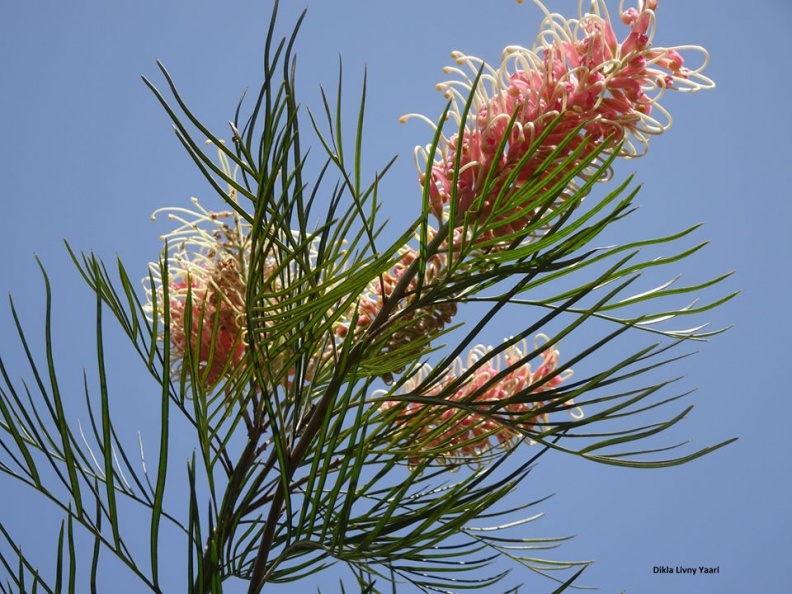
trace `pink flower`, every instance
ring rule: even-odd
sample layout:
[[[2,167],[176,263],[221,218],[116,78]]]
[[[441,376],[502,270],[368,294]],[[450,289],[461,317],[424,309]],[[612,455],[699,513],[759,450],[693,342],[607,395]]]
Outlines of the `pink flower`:
[[[415,467],[423,455],[438,456],[441,462],[457,463],[464,459],[478,460],[493,447],[510,448],[523,440],[527,431],[540,431],[550,421],[545,407],[553,400],[552,391],[571,375],[571,370],[557,373],[559,351],[551,346],[541,352],[539,365],[534,369],[525,358],[530,350],[523,341],[503,351],[502,357],[492,357],[480,366],[461,383],[445,405],[434,403],[386,401],[380,406],[383,412],[402,406],[395,420],[400,436],[405,439],[410,452],[410,464]],[[437,396],[467,371],[458,358],[451,371],[429,389],[415,393],[431,369],[427,366],[421,367],[403,386],[402,393],[428,397]],[[471,350],[466,361],[470,369],[492,349],[479,345]],[[512,397],[536,394],[536,397],[517,402],[506,402]],[[490,382],[502,369],[514,367],[496,382]],[[535,341],[537,350],[548,338],[540,334]],[[582,411],[574,409],[573,416],[582,417]],[[564,406],[575,406],[570,400]],[[385,395],[386,391],[378,391],[377,395]],[[538,396],[547,391],[547,397]]]
[[[144,307],[153,319],[163,320],[167,309],[174,377],[185,371],[189,380],[208,390],[214,390],[221,382],[233,380],[256,359],[259,372],[270,380],[286,385],[295,371],[286,365],[291,356],[284,337],[272,338],[269,333],[281,311],[279,307],[285,290],[283,279],[299,277],[296,264],[283,262],[278,246],[303,240],[300,234],[293,231],[289,242],[282,232],[270,242],[268,253],[256,263],[256,289],[259,293],[253,313],[257,342],[266,353],[253,353],[248,328],[247,293],[251,279],[251,227],[232,211],[215,212],[207,210],[193,197],[194,210],[176,207],[160,209],[154,213],[167,212],[169,219],[181,224],[161,238],[168,242],[167,278],[163,279],[160,262],[150,264],[150,278],[142,279],[148,302]],[[233,180],[236,173],[225,153],[218,149],[220,165],[226,177]],[[317,254],[315,241],[307,245],[309,261],[314,262]],[[237,203],[237,191],[229,184],[227,198]],[[197,362],[197,374],[193,374],[194,365],[184,366],[188,356]]]
[[[159,262],[150,264],[151,280],[143,279],[148,301],[145,308],[162,322],[167,308],[174,376],[180,376],[188,357],[197,362],[197,374],[193,374],[193,364],[186,366],[187,378],[208,390],[214,389],[223,381],[232,380],[250,364],[250,348],[247,324],[246,296],[250,279],[250,227],[229,211],[213,212],[203,208],[196,199],[191,199],[197,210],[166,208],[156,212],[168,212],[168,218],[182,225],[162,237],[170,243],[167,264],[167,278],[163,279]],[[263,367],[282,382],[288,381],[288,377],[282,377],[288,355],[281,347],[282,339],[268,343],[268,359]],[[274,253],[265,259],[262,272],[271,293],[276,293],[283,288],[278,275],[277,259]],[[277,312],[278,298],[266,294],[261,298],[273,314]],[[260,340],[268,341],[267,330],[274,323],[266,318],[261,326]]]
[[[230,376],[232,372],[240,368],[245,354],[244,285],[236,262],[230,259],[218,260],[199,274],[187,271],[185,281],[178,272],[175,279],[169,282],[170,324],[170,338],[178,357],[182,359],[189,348],[198,359],[201,382],[211,388],[225,375]],[[190,301],[189,324],[187,310],[188,294]]]
[[[419,285],[422,291],[429,291],[441,281],[446,272],[446,254],[437,253],[428,259],[421,284],[417,275],[412,278],[405,288],[403,296],[390,313],[391,320],[399,319],[401,323],[396,331],[391,333],[385,346],[384,353],[395,352],[413,343],[418,345],[419,353],[423,344],[420,339],[437,335],[450,323],[457,311],[457,305],[453,302],[440,302],[418,308],[411,307],[415,302]],[[371,283],[334,326],[334,331],[337,338],[342,340],[347,337],[353,318],[357,313],[356,326],[358,331],[366,329],[377,318],[385,303],[393,294],[404,273],[418,257],[418,251],[406,245],[400,252],[400,258],[393,268]],[[435,231],[429,227],[429,241],[434,236]],[[388,382],[391,378],[391,373],[386,373],[385,377]]]
[[[181,222],[182,226],[163,237],[172,242],[172,254],[168,261],[167,285],[170,340],[176,366],[173,373],[178,374],[188,353],[197,360],[198,376],[190,378],[208,389],[214,388],[223,377],[230,377],[242,367],[246,349],[245,294],[246,290],[247,240],[245,231],[238,223],[233,227],[224,222],[234,216],[231,212],[208,212],[193,198],[197,211],[176,208],[168,209],[170,218]],[[150,268],[154,282],[154,287],[147,287],[148,309],[153,312],[155,300],[160,320],[164,319],[165,291],[159,265],[152,263]],[[191,216],[191,221],[183,218],[185,214]]]
[[[666,89],[693,91],[715,86],[701,73],[709,57],[701,47],[653,48],[656,1],[639,0],[638,7],[623,11],[622,20],[631,30],[619,43],[602,0],[589,3],[592,11],[584,14],[580,0],[580,19],[568,20],[550,12],[536,0],[546,15],[533,50],[511,45],[504,50],[500,66],[496,70],[477,58],[457,52],[451,53],[459,66],[467,66],[474,76],[483,71],[478,84],[461,68],[446,68],[461,78],[437,86],[453,101],[451,116],[460,126],[467,98],[472,94],[472,105],[464,121],[464,133],[442,138],[436,154],[430,155],[427,148],[416,148],[416,162],[422,184],[427,184],[434,213],[442,222],[448,217],[447,206],[453,196],[459,218],[468,215],[479,221],[495,221],[491,235],[502,236],[520,232],[536,211],[529,197],[505,210],[497,205],[506,203],[524,184],[535,184],[530,195],[541,195],[584,161],[585,157],[604,143],[608,143],[602,156],[577,176],[583,181],[598,175],[597,182],[608,177],[597,172],[602,160],[621,142],[620,156],[635,157],[645,154],[650,136],[664,132],[671,124],[670,114],[657,103]],[[537,169],[567,136],[579,128],[573,140],[553,161],[557,165],[581,148],[581,154],[562,169],[553,171],[553,164],[539,181],[533,179]],[[703,54],[703,64],[693,71],[683,66],[682,49]],[[558,120],[541,146],[525,164],[519,164],[536,139]],[[572,195],[578,187],[574,183],[563,192],[560,201]],[[492,168],[495,174],[485,189],[485,179]],[[428,181],[425,162],[431,161]],[[505,139],[505,149],[497,150]]]

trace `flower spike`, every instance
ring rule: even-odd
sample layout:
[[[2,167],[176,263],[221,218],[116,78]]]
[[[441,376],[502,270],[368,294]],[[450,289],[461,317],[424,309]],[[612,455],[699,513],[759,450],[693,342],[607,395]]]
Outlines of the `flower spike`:
[[[385,400],[380,407],[380,411],[399,410],[394,422],[399,435],[403,437],[410,451],[410,465],[416,467],[425,456],[436,456],[441,463],[456,464],[466,460],[476,463],[493,448],[509,449],[524,440],[528,431],[541,431],[549,422],[548,405],[555,400],[554,390],[573,374],[571,370],[557,371],[560,352],[554,347],[541,347],[549,338],[541,334],[536,337],[533,350],[541,350],[541,360],[535,370],[526,359],[531,350],[524,340],[508,348],[499,356],[487,357],[492,348],[479,345],[470,350],[466,362],[456,359],[447,374],[438,382],[427,389],[422,386],[432,368],[422,365],[402,386],[401,393],[433,399],[425,403],[413,399],[402,405],[399,401]],[[473,369],[448,399],[448,404],[437,404],[436,399],[447,388],[466,375],[467,369]],[[583,412],[567,399],[563,404],[575,418],[582,418]],[[495,383],[491,381],[505,369],[509,371]],[[385,396],[387,392],[379,389],[374,396]]]
[[[442,222],[449,217],[448,203],[453,199],[459,223],[467,214],[490,224],[489,236],[512,235],[526,225],[537,212],[530,197],[520,197],[516,204],[509,201],[526,183],[536,184],[535,174],[569,134],[576,135],[554,158],[559,167],[545,167],[537,195],[550,188],[571,171],[586,165],[577,176],[581,181],[605,181],[611,173],[601,167],[610,154],[631,158],[645,155],[650,137],[662,133],[671,126],[671,115],[658,102],[666,90],[693,91],[715,87],[711,80],[701,74],[709,59],[705,50],[699,46],[654,47],[657,1],[639,1],[637,8],[625,9],[623,0],[620,4],[621,19],[630,31],[620,43],[613,29],[605,3],[601,0],[589,2],[590,12],[583,12],[584,1],[579,3],[579,18],[568,20],[535,1],[545,15],[532,50],[516,45],[505,47],[498,69],[486,64],[482,59],[455,51],[451,54],[457,65],[444,70],[457,77],[437,86],[453,102],[449,117],[463,133],[442,137],[436,150],[430,154],[430,148],[416,148],[416,163],[422,185],[427,186],[434,214]],[[702,65],[692,70],[685,66],[682,51],[702,54]],[[580,185],[572,182],[556,199],[559,203],[574,196]],[[525,160],[535,141],[549,131],[541,146]],[[585,159],[599,148],[604,149],[592,163],[586,164]],[[410,113],[401,120],[420,117]],[[499,204],[511,204],[506,211]]]

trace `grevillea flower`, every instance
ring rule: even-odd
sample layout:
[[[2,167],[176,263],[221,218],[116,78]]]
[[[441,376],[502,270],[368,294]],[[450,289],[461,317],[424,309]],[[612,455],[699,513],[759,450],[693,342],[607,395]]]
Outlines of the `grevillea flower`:
[[[397,330],[390,335],[384,353],[396,351],[422,338],[434,337],[443,330],[457,312],[457,305],[453,302],[440,302],[422,307],[412,308],[418,294],[419,280],[417,275],[408,282],[402,297],[390,313],[392,319],[399,318],[402,322]],[[385,302],[392,296],[397,285],[405,272],[418,257],[418,250],[405,245],[400,252],[400,258],[393,268],[371,283],[356,301],[339,320],[334,327],[335,335],[342,340],[349,334],[350,326],[355,318],[356,330],[362,330],[370,326],[380,313]],[[421,286],[423,291],[428,291],[440,282],[445,274],[446,254],[438,253],[427,259]],[[428,234],[430,242],[435,232],[430,226]],[[390,380],[390,374],[386,374],[386,379]]]
[[[208,211],[193,197],[194,210],[176,207],[159,209],[151,218],[163,212],[181,225],[161,238],[168,242],[167,279],[163,279],[160,263],[150,263],[151,283],[148,277],[143,282],[147,297],[146,310],[163,321],[167,306],[174,375],[179,375],[184,368],[190,380],[211,391],[222,379],[229,379],[246,367],[248,349],[246,295],[250,278],[251,249],[250,226],[232,211]],[[278,273],[284,266],[274,251],[263,258],[260,272],[271,293],[276,293],[282,288],[281,277]],[[222,169],[229,180],[235,177],[225,152],[217,150]],[[268,362],[267,369],[279,371],[286,354],[281,352]],[[188,353],[197,361],[198,376],[193,378],[192,365],[184,367],[184,360]],[[271,311],[277,311],[277,298],[265,295],[264,303]],[[260,338],[266,340],[266,329],[272,324],[265,320]],[[227,194],[236,203],[236,191],[230,186]],[[312,246],[311,257],[316,254]],[[272,347],[270,353],[279,351]]]
[[[666,90],[694,91],[714,87],[712,81],[701,74],[708,61],[708,53],[698,46],[654,47],[657,0],[638,0],[638,7],[624,10],[624,0],[620,2],[621,19],[630,29],[623,41],[618,41],[603,0],[579,1],[579,18],[570,20],[548,11],[538,0],[534,2],[546,13],[533,49],[516,46],[505,47],[498,69],[487,65],[481,59],[456,52],[451,54],[459,66],[445,69],[460,78],[437,85],[452,101],[451,117],[465,132],[448,137],[443,136],[435,153],[430,155],[429,148],[416,148],[416,161],[422,186],[427,184],[434,213],[442,221],[448,217],[447,205],[453,196],[459,218],[474,210],[477,220],[495,222],[491,235],[501,236],[520,231],[536,212],[530,197],[539,195],[586,161],[585,157],[606,142],[602,155],[576,176],[581,180],[605,180],[610,172],[600,172],[602,160],[621,142],[619,156],[636,157],[646,153],[649,138],[670,128],[671,116],[658,102]],[[578,130],[572,141],[558,155],[539,182],[533,178],[538,167],[556,150],[564,138]],[[532,190],[510,210],[497,209],[530,181]],[[701,65],[692,70],[684,66],[683,51],[700,53]],[[531,146],[555,122],[539,148],[522,164]],[[565,189],[558,200],[572,196],[579,186],[575,183]],[[470,110],[465,114],[464,105],[472,94]],[[495,172],[484,187],[489,170]],[[412,117],[428,118],[411,113],[402,120]],[[431,161],[428,181],[426,161]],[[582,12],[585,4],[591,7],[589,12]],[[577,158],[568,159],[579,149]]]
[[[154,213],[168,212],[168,217],[181,223],[180,227],[162,237],[170,243],[170,251],[167,263],[167,304],[159,263],[151,263],[150,270],[154,283],[152,287],[143,280],[147,290],[149,311],[153,311],[155,303],[160,319],[164,318],[166,304],[170,318],[170,339],[177,363],[174,372],[178,373],[188,349],[198,361],[199,378],[190,378],[210,390],[224,377],[229,377],[241,368],[246,349],[245,330],[245,300],[249,254],[247,227],[236,220],[232,212],[211,212],[204,209],[196,199],[192,199],[197,211],[179,208],[162,209]],[[234,225],[227,224],[230,219],[234,219]]]
[[[166,284],[170,339],[176,365],[172,371],[178,376],[188,351],[198,364],[198,377],[192,377],[191,366],[186,368],[191,380],[196,381],[206,389],[213,389],[222,379],[231,379],[250,364],[250,346],[246,297],[252,273],[250,226],[231,211],[214,212],[204,209],[196,198],[192,198],[196,210],[180,208],[163,208],[154,213],[167,212],[168,218],[182,224],[162,237],[170,244],[167,265],[167,282],[163,281],[159,262],[149,264],[153,284],[144,279],[147,296],[147,310],[153,313],[156,308],[159,319],[163,321],[166,307],[165,290]],[[284,263],[276,246],[286,244],[282,237],[278,242],[272,241],[270,250],[255,273],[262,275],[264,293],[258,297],[257,307],[266,311],[264,318],[260,313],[256,333],[267,354],[259,353],[260,372],[279,383],[287,383],[293,370],[286,367],[290,354],[283,346],[285,340],[282,335],[275,341],[268,333],[281,309],[279,296],[284,291],[283,279],[296,277],[296,266]],[[312,262],[316,256],[316,245],[309,243],[309,258]],[[299,234],[294,234],[295,241],[299,241]]]
[[[541,430],[550,421],[546,406],[554,399],[554,390],[572,374],[571,370],[557,372],[560,353],[556,348],[546,347],[541,351],[539,364],[534,369],[527,359],[530,350],[524,340],[495,356],[487,357],[492,347],[476,346],[470,352],[465,366],[460,359],[455,360],[450,371],[440,380],[427,389],[420,387],[432,368],[424,364],[402,386],[401,393],[424,397],[436,397],[465,374],[467,369],[473,369],[447,400],[448,404],[414,401],[403,403],[387,399],[380,407],[383,412],[399,407],[399,414],[393,421],[410,449],[410,465],[414,467],[425,453],[436,457],[443,463],[458,463],[465,460],[477,461],[493,447],[511,448],[524,439],[526,430]],[[583,412],[568,400],[562,406],[569,407],[574,418],[582,417]],[[538,350],[548,340],[545,335],[537,335],[533,350]],[[491,381],[503,370],[510,370],[495,382]],[[379,389],[374,396],[385,396],[387,392]],[[515,396],[524,397],[518,401],[506,402]]]

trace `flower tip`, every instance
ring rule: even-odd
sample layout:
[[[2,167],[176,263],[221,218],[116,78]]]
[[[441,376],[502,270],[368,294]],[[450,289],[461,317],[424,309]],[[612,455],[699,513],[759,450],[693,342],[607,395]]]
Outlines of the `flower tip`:
[[[407,115],[403,115],[399,117],[398,121],[403,124],[407,122],[409,118],[409,116]]]
[[[456,63],[461,65],[465,63],[465,54],[459,51],[454,51],[451,53],[451,57]],[[443,69],[445,73],[452,73],[455,69],[448,67],[446,67]]]

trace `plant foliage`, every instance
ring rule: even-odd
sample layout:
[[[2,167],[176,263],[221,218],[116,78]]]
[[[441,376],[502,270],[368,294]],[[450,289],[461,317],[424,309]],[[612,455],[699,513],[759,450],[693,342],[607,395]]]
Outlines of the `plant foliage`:
[[[39,362],[12,300],[11,311],[31,380],[18,380],[0,359],[0,471],[37,491],[63,512],[55,573],[43,572],[0,524],[5,547],[2,591],[63,592],[96,591],[100,560],[110,553],[139,580],[140,591],[163,592],[163,529],[176,531],[186,544],[189,592],[219,593],[230,578],[245,580],[252,594],[271,584],[295,581],[336,564],[346,565],[357,592],[387,592],[406,582],[427,593],[504,586],[501,558],[557,581],[556,593],[572,584],[586,564],[546,558],[563,540],[526,536],[543,500],[509,506],[509,494],[522,489],[538,460],[552,450],[611,465],[652,468],[682,464],[728,444],[679,451],[658,437],[689,414],[686,395],[656,373],[687,354],[683,346],[718,333],[683,321],[720,305],[733,295],[675,308],[677,295],[698,295],[728,275],[684,287],[671,280],[648,290],[639,288],[643,273],[677,264],[704,246],[687,244],[695,227],[673,235],[602,247],[613,226],[632,215],[637,188],[630,177],[603,193],[594,188],[619,154],[619,139],[608,139],[593,148],[576,142],[582,129],[573,128],[539,164],[528,182],[515,185],[517,170],[538,158],[559,121],[537,136],[505,182],[493,165],[481,183],[481,196],[497,196],[486,217],[456,211],[453,195],[448,215],[435,230],[430,223],[437,211],[427,183],[413,223],[391,245],[381,240],[379,183],[391,163],[367,182],[361,163],[367,89],[363,85],[351,137],[344,126],[341,87],[313,113],[299,107],[294,88],[294,48],[299,22],[289,38],[276,39],[275,6],[266,42],[264,80],[257,94],[242,99],[230,124],[230,142],[202,125],[161,63],[162,86],[143,79],[172,120],[176,137],[227,208],[224,244],[244,281],[236,293],[207,297],[215,285],[187,288],[212,255],[190,273],[179,269],[182,236],[174,235],[146,280],[146,299],[120,260],[111,269],[95,255],[68,250],[96,300],[95,330],[97,383],[84,382],[88,422],[75,427],[58,380],[52,336],[51,290],[43,268],[46,295],[44,359]],[[160,391],[143,397],[158,401],[161,424],[154,465],[147,466],[121,441],[107,380],[104,334],[109,319],[123,330]],[[181,507],[173,502],[173,427],[178,417],[190,425],[195,452],[187,462],[188,483]],[[547,362],[562,342],[583,345],[530,383],[495,401],[487,395],[530,363]],[[476,350],[475,344],[504,310],[523,323],[501,346]],[[133,551],[121,521],[132,505],[148,520],[149,551]],[[235,303],[240,336],[226,344],[223,303]],[[451,324],[454,313],[475,303],[482,316],[470,324]],[[75,533],[81,530],[92,540],[90,556],[77,560]],[[301,139],[315,134],[323,157],[309,161]],[[474,93],[464,105],[457,135],[462,138]],[[427,152],[436,155],[443,137],[439,127]],[[632,333],[649,338],[644,344],[618,342]],[[471,418],[485,428],[472,439],[467,429]],[[477,353],[462,367],[454,361],[472,349]],[[184,337],[192,330],[207,339],[203,345]],[[504,225],[519,218],[519,229],[504,234]],[[504,447],[494,447],[499,435],[511,436]],[[613,358],[612,344],[628,344]],[[184,218],[186,234],[198,227]],[[237,358],[222,362],[224,348]],[[525,343],[541,332],[546,339]]]

